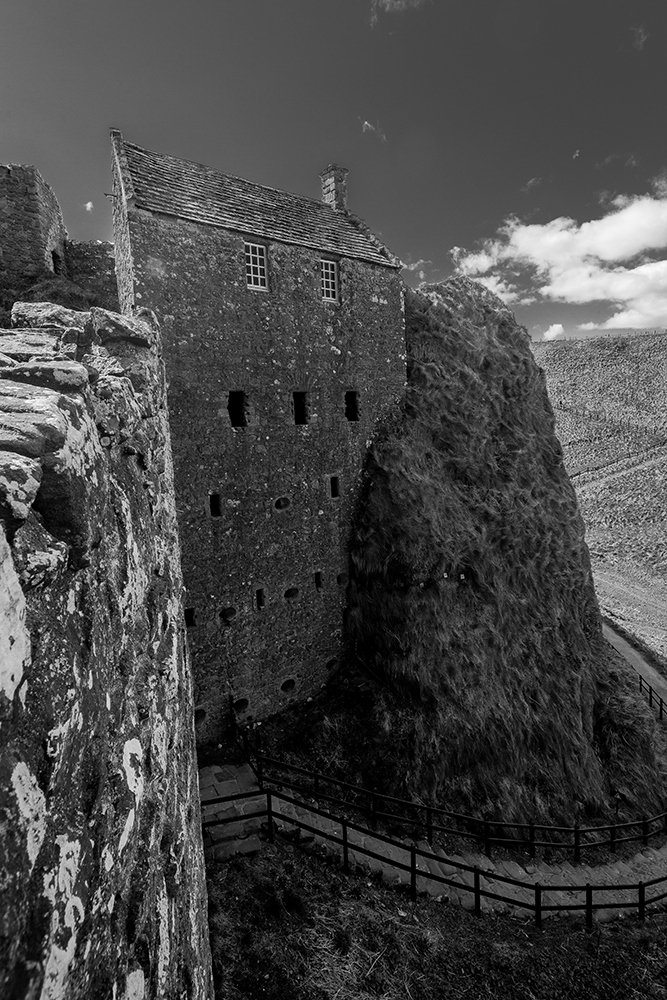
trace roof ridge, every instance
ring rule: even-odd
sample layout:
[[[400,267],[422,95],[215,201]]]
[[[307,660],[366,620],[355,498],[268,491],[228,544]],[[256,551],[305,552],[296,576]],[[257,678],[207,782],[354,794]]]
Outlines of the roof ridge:
[[[240,176],[200,162],[181,157],[177,157],[170,154],[164,154],[123,140],[125,146],[131,146],[135,149],[152,154],[162,159],[170,159],[196,166],[203,167],[206,171],[226,177],[254,187],[307,201],[324,209],[332,212],[336,211],[340,214],[349,215],[347,210],[342,213],[319,199],[309,196],[253,181]]]
[[[162,213],[204,224],[256,235],[261,238],[299,245],[399,269],[402,263],[381,243],[362,219],[346,210],[336,209],[324,201],[258,183],[199,162],[161,153],[124,140],[120,132],[112,129],[112,142],[121,177],[124,199],[135,208]]]

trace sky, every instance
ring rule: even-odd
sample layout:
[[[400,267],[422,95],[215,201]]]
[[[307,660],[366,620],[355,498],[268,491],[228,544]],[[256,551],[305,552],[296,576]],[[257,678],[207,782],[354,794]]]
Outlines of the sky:
[[[411,285],[466,273],[499,293],[534,339],[588,336],[667,327],[667,134],[663,112],[667,58],[667,3],[663,0],[24,0],[3,0],[0,39],[0,163],[34,163],[57,194],[71,239],[111,239],[109,127],[119,128],[128,141],[306,196],[320,198],[319,172],[331,161],[348,167],[348,205],[406,265],[403,275]]]

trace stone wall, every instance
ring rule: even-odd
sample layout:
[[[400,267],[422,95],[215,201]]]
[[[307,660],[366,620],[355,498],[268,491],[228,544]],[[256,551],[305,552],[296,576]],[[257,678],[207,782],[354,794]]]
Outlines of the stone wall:
[[[243,235],[138,210],[114,197],[118,279],[123,311],[146,304],[160,314],[163,332],[190,643],[194,659],[199,742],[215,741],[228,722],[230,693],[239,719],[262,717],[319,690],[343,655],[343,617],[348,566],[348,536],[367,444],[379,419],[403,392],[405,373],[402,289],[396,269],[345,259],[338,261],[341,290],[339,303],[323,303],[320,286],[320,255],[316,251],[292,245],[268,243],[269,290],[252,290],[246,284]],[[117,176],[113,193],[123,195]]]
[[[0,165],[0,294],[14,287],[21,281],[64,270],[66,233],[59,205],[52,190],[35,167],[28,165]]]
[[[96,304],[110,310],[118,310],[119,306],[115,267],[114,247],[112,243],[100,241],[68,241],[66,245],[66,261],[68,277],[87,292],[94,295]]]
[[[51,1000],[208,999],[212,998],[191,689],[181,610],[182,587],[160,338],[154,318],[128,320],[99,309],[77,314],[61,308],[23,305],[13,309],[18,329],[0,331],[0,844],[0,997]]]

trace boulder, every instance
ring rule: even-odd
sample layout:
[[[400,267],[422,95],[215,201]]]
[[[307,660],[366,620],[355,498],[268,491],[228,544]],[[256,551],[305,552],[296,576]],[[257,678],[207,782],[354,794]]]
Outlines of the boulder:
[[[37,494],[42,478],[41,464],[35,459],[7,451],[0,451],[0,519],[10,521],[25,521]]]
[[[90,312],[90,322],[87,330],[91,328],[101,344],[105,344],[111,341],[122,341],[139,346],[148,347],[152,346],[155,340],[155,329],[157,322],[153,314],[149,313],[147,318],[136,318],[120,315],[98,307],[93,307]]]
[[[31,328],[51,326],[64,328],[73,327],[82,330],[88,317],[88,313],[74,310],[49,302],[16,302],[12,308],[11,318],[12,328]]]
[[[8,331],[0,330],[0,354],[1,354],[16,362],[28,360],[35,357],[48,357],[52,358],[59,352],[60,332],[57,328],[48,328],[46,329],[34,329],[22,331]]]
[[[12,542],[12,549],[16,571],[24,592],[53,582],[60,572],[66,568],[68,563],[69,548],[67,544],[56,540],[44,527],[34,513],[30,513],[26,521],[18,528]]]
[[[5,376],[15,382],[25,382],[38,386],[64,391],[82,391],[89,384],[89,373],[85,366],[72,360],[59,360],[42,359],[17,364],[4,372],[0,371],[0,377]]]

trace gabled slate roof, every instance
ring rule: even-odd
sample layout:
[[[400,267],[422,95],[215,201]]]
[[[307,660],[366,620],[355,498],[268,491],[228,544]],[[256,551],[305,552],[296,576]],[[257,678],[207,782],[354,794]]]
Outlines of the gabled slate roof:
[[[124,141],[120,133],[112,129],[112,142],[118,159],[126,197],[135,207],[179,217],[261,238],[299,245],[392,267],[401,267],[401,262],[377,240],[363,222],[350,213],[336,210],[322,202],[257,184],[197,163],[154,152]]]

